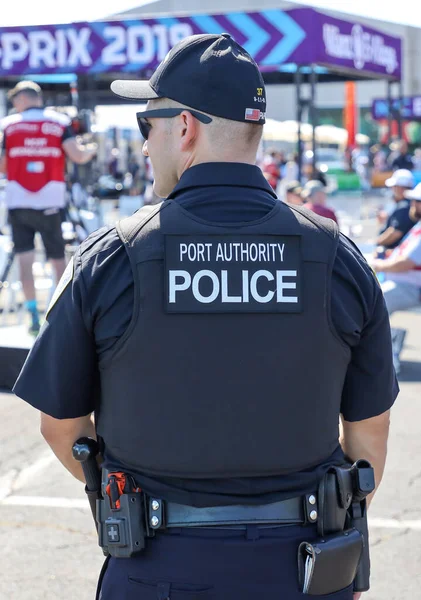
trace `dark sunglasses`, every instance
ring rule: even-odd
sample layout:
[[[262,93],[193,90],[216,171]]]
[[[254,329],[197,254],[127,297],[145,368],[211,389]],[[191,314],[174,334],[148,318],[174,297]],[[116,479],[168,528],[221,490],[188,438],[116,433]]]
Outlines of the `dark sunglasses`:
[[[146,119],[152,118],[172,118],[181,114],[182,112],[186,111],[193,115],[196,119],[205,124],[212,122],[212,118],[202,113],[191,109],[179,108],[165,108],[161,109],[150,110],[136,113],[137,120],[140,131],[144,139],[147,140],[152,126]]]

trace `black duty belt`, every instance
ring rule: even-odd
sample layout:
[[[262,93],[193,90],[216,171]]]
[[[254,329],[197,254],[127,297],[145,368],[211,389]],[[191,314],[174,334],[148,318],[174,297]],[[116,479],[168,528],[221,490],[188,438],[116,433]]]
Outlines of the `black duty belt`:
[[[316,523],[318,518],[316,494],[309,495],[297,497],[269,504],[259,505],[238,505],[207,507],[201,508],[169,502],[165,502],[163,508],[161,499],[149,498],[149,526],[154,530],[175,527],[214,527],[237,526],[250,524],[273,525],[281,525],[305,523]]]

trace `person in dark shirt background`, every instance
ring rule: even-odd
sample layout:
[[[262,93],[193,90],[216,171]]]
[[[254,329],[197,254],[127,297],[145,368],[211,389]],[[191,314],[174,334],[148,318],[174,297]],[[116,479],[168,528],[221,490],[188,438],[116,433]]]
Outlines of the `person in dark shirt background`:
[[[378,215],[378,220],[385,222],[376,241],[377,246],[382,246],[386,249],[391,249],[395,248],[409,231],[413,227],[414,223],[410,217],[410,200],[405,197],[406,192],[413,189],[415,184],[415,180],[411,172],[406,169],[399,169],[394,173],[392,177],[386,180],[386,186],[393,189],[393,200],[395,205],[392,211],[389,215],[383,212]]]
[[[402,140],[398,143],[398,147],[396,153],[392,153],[389,158],[389,163],[392,169],[393,170],[402,169],[406,169],[412,171],[414,167],[412,156],[408,152],[408,145],[406,141]]]

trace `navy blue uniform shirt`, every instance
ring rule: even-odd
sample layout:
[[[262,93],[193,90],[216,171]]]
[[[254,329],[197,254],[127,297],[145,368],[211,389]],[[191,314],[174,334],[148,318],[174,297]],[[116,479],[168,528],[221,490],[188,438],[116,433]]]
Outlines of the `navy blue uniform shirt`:
[[[382,233],[391,227],[402,233],[402,237],[393,244],[385,245],[388,248],[394,248],[399,245],[403,238],[415,224],[410,217],[410,199],[404,199],[397,203],[393,211],[388,218],[385,226],[380,233]]]
[[[14,389],[15,393],[38,409],[56,418],[78,418],[94,411],[100,402],[99,363],[112,354],[115,342],[123,335],[131,319],[134,297],[132,272],[126,251],[114,228],[102,228],[82,243],[75,255],[73,278],[49,313]],[[359,421],[381,414],[391,407],[399,391],[393,368],[388,315],[381,290],[373,273],[355,245],[341,234],[332,276],[331,311],[333,322],[340,336],[353,350],[343,390],[341,411],[346,421]],[[170,197],[198,217],[213,222],[245,222],[263,218],[278,200],[258,167],[244,164],[222,163],[209,163],[195,166],[185,172]],[[137,477],[138,484],[151,494],[185,504],[207,505],[239,502],[246,496],[249,503],[267,502],[315,490],[315,482],[329,465],[343,462],[343,453],[338,452],[317,469],[279,477],[242,478],[224,480],[183,480],[172,478]],[[106,466],[120,470],[124,466],[113,464],[112,458],[105,453]],[[298,432],[305,444],[306,433]]]

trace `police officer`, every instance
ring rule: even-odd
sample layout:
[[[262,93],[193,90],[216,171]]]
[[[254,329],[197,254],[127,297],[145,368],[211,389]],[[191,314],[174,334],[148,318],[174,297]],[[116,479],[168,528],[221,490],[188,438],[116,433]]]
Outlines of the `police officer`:
[[[82,243],[62,282],[37,341],[16,384],[15,393],[42,411],[41,433],[72,475],[84,482],[81,465],[72,459],[72,443],[80,436],[98,437],[102,446],[104,474],[108,474],[104,510],[118,510],[118,503],[133,491],[146,497],[144,526],[149,532],[144,549],[128,558],[114,557],[121,530],[113,524],[107,531],[110,557],[100,585],[102,600],[128,598],[301,599],[303,584],[297,565],[297,550],[303,540],[311,544],[318,539],[317,487],[330,468],[364,457],[374,465],[378,487],[385,463],[390,409],[398,392],[392,361],[389,322],[381,291],[372,272],[353,244],[327,219],[278,201],[255,162],[266,113],[265,84],[253,59],[227,34],[189,36],[173,48],[149,81],[115,81],[111,89],[120,96],[149,102],[144,112],[136,115],[155,174],[155,192],[166,201],[156,206],[144,208],[112,228],[98,230]],[[335,565],[324,588],[337,600],[353,598],[352,581],[334,581]],[[340,416],[343,436],[338,441]]]

